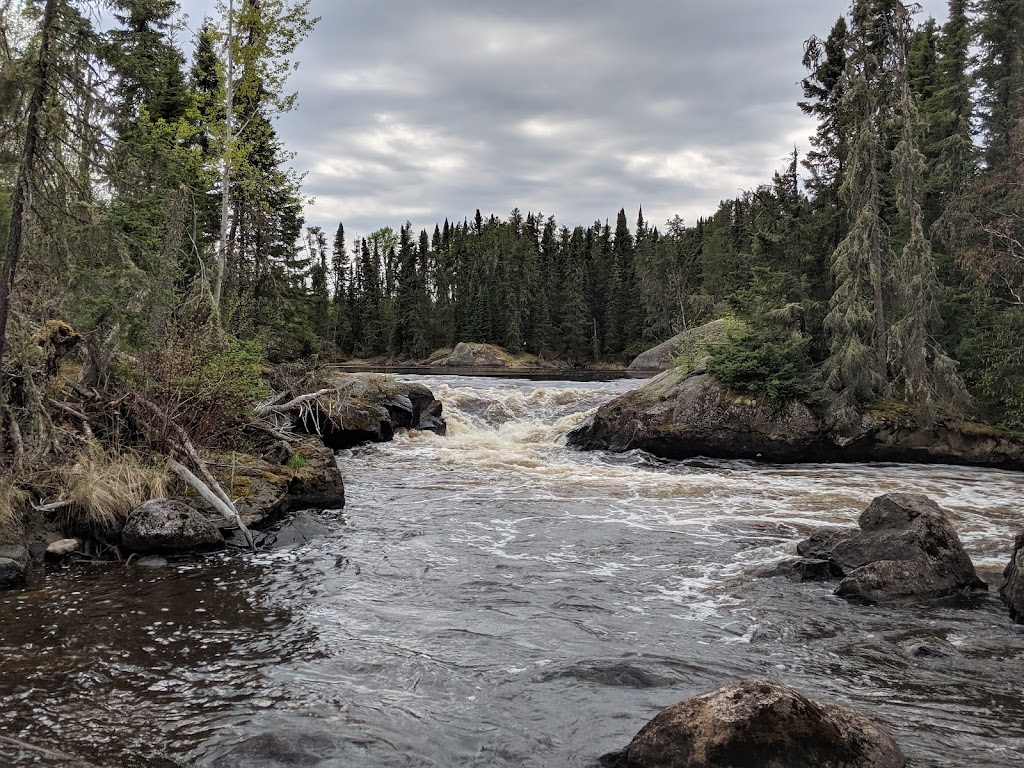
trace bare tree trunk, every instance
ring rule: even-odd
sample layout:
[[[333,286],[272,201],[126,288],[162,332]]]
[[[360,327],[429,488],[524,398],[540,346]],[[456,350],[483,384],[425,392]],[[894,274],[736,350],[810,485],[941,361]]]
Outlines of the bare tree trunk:
[[[46,0],[42,22],[40,48],[34,71],[34,83],[28,107],[25,142],[11,203],[11,217],[2,275],[0,279],[0,393],[5,389],[2,366],[6,348],[6,332],[17,265],[20,254],[26,208],[30,203],[31,186],[39,158],[39,143],[40,137],[39,114],[45,105],[49,83],[50,52],[55,32],[55,21],[57,0]]]

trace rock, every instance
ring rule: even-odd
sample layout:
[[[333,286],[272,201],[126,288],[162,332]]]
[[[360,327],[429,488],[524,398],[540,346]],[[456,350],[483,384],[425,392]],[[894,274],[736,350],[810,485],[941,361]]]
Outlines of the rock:
[[[681,459],[701,456],[781,462],[874,462],[947,463],[1024,471],[1024,444],[1015,442],[996,429],[986,425],[958,422],[937,423],[929,426],[916,425],[899,409],[865,412],[858,427],[846,435],[833,432],[806,403],[795,401],[773,405],[759,398],[735,393],[722,386],[698,364],[694,369],[672,368],[652,379],[643,386],[611,400],[569,435],[569,445],[585,450],[609,450],[617,453],[639,448],[662,458]]]
[[[392,440],[395,429],[430,430],[444,435],[445,425],[442,415],[442,405],[428,388],[420,384],[402,382],[380,374],[352,373],[333,378],[330,382],[337,393],[324,395],[305,407],[294,412],[293,427],[298,431],[317,436],[332,450],[346,449],[368,442],[386,442]]]
[[[82,544],[81,540],[74,538],[63,539],[50,543],[45,550],[45,558],[52,561],[59,561],[81,550]]]
[[[676,357],[688,358],[686,368],[691,371],[702,369],[707,357],[706,346],[723,337],[726,327],[726,320],[720,319],[696,328],[683,331],[670,339],[638,355],[628,366],[629,371],[664,371],[676,367]]]
[[[812,701],[791,688],[773,681],[747,681],[689,699],[665,709],[643,728],[626,749],[600,757],[602,768],[792,768],[903,768],[907,760],[892,738],[868,717],[846,707]]]
[[[170,555],[191,553],[223,547],[223,538],[217,528],[207,517],[183,502],[165,499],[155,499],[143,503],[130,514],[122,532],[122,542],[127,550],[142,554],[159,554]]]
[[[283,547],[300,545],[330,535],[331,529],[307,513],[298,514],[279,529],[264,533],[257,542],[259,546]]]
[[[0,546],[0,590],[10,589],[25,586],[30,568],[31,559],[28,548],[20,544],[5,544]]]
[[[1000,589],[1000,594],[1008,606],[1011,617],[1014,621],[1024,624],[1024,534],[1020,534],[1015,541],[1015,547],[1009,563],[1004,571],[1005,583]]]
[[[278,440],[272,444],[270,448],[261,456],[262,460],[272,464],[286,465],[294,456],[294,451],[289,443],[283,440]]]
[[[825,581],[841,577],[843,573],[835,564],[826,559],[789,559],[780,563],[773,568],[761,575],[766,578],[782,576],[798,582],[812,582]]]
[[[807,405],[794,401],[775,409],[752,397],[737,395],[723,388],[710,375],[673,369],[659,375],[642,387],[619,397],[598,409],[594,416],[568,435],[568,445],[588,450],[603,449],[618,452],[641,449],[660,457],[678,459],[700,456],[719,458],[759,458],[785,462],[805,460],[819,438],[822,426]]]
[[[500,368],[509,367],[513,361],[513,357],[499,347],[488,344],[463,342],[456,345],[450,354],[432,364],[444,367],[475,368]]]
[[[831,562],[843,577],[836,594],[849,599],[870,602],[916,597],[939,597],[988,587],[978,576],[953,527],[943,510],[933,501],[922,495],[896,493],[875,498],[859,518],[859,530],[837,531],[831,528],[817,531],[797,547],[799,554]]]

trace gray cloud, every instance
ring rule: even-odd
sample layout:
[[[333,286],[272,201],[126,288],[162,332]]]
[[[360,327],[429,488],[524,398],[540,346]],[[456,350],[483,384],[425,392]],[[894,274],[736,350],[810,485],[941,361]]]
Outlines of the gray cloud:
[[[803,40],[813,34],[824,36],[848,4],[839,0],[726,0],[714,3],[683,0],[523,0],[513,3],[462,0],[313,0],[312,10],[323,19],[297,54],[302,63],[291,83],[301,96],[298,110],[280,119],[277,128],[305,176],[304,191],[317,199],[306,219],[331,231],[342,221],[351,235],[410,220],[418,228],[471,216],[475,209],[504,216],[514,207],[557,215],[560,224],[587,224],[642,205],[648,220],[659,224],[676,213],[690,221],[713,212],[719,200],[766,181],[795,144],[803,150],[814,127],[797,109]],[[183,6],[196,22],[213,4],[207,0],[185,0]],[[946,4],[941,0],[927,0],[924,11],[942,19]]]

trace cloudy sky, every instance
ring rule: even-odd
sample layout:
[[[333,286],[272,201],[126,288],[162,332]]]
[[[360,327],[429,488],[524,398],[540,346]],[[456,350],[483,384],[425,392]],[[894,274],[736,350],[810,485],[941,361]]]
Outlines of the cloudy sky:
[[[794,145],[805,151],[813,126],[797,109],[803,40],[814,34],[826,36],[834,20],[848,8],[847,0],[357,0],[312,0],[312,12],[322,20],[297,53],[301,64],[291,83],[300,96],[297,111],[281,118],[277,127],[287,146],[297,153],[293,166],[306,174],[303,191],[316,199],[306,218],[332,232],[342,220],[349,236],[410,221],[418,228],[472,216],[476,208],[504,217],[514,208],[554,215],[568,226],[612,218],[624,206],[632,223],[641,204],[648,220],[659,225],[677,213],[689,222],[714,211],[718,201],[767,181]],[[214,0],[182,0],[191,27],[198,27],[204,14],[215,14]],[[923,0],[924,14],[944,20],[947,0]]]

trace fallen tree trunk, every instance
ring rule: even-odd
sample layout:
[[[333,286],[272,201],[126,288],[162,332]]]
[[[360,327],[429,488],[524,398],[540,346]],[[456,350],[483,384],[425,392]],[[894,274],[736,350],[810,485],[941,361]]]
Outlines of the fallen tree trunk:
[[[219,497],[216,493],[185,466],[173,459],[169,459],[168,468],[194,490],[208,503],[227,519],[235,524],[243,534],[247,544],[251,548],[255,548],[253,537],[241,519],[234,504]]]

